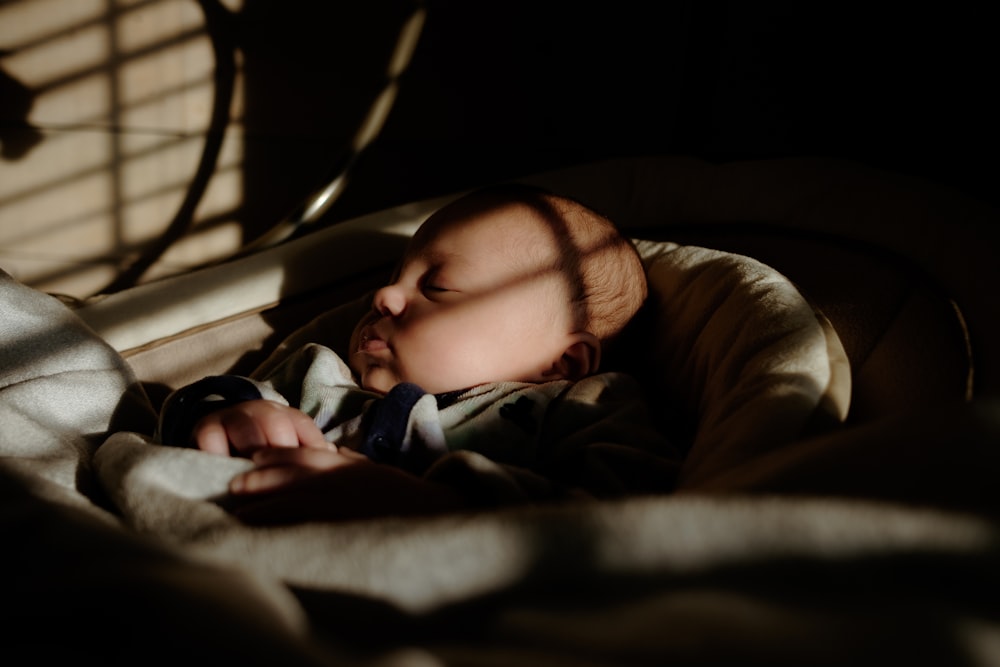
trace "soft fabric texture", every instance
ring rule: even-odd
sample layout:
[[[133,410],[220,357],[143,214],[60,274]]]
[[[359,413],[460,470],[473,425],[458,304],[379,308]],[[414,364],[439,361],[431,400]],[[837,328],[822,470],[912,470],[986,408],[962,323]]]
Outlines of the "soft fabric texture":
[[[92,455],[109,430],[147,430],[155,417],[131,369],[111,346],[101,340],[58,300],[22,285],[0,270],[0,454],[5,472],[19,477],[36,492],[44,497],[89,507],[98,494],[90,469]]]
[[[850,371],[838,337],[788,279],[754,259],[704,248],[640,241],[639,248],[646,261],[651,294],[652,321],[636,365],[648,354],[650,381],[671,414],[693,417],[691,450],[685,464],[681,485],[697,485],[702,479],[801,437],[811,422],[834,424],[846,418],[850,397]]]

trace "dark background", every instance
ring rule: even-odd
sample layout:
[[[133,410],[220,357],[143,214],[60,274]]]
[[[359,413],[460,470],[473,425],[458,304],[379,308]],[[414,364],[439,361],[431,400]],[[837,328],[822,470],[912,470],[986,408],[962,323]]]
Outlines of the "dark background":
[[[401,76],[399,97],[381,136],[361,157],[348,189],[323,220],[329,223],[390,205],[555,167],[611,157],[662,154],[692,155],[715,161],[796,156],[841,157],[955,186],[981,199],[997,203],[997,38],[988,3],[954,2],[939,4],[675,1],[671,2],[613,2],[428,0],[425,29],[409,69]],[[337,164],[372,99],[384,85],[386,65],[398,32],[415,3],[399,0],[361,3],[248,0],[237,24],[247,79],[247,236],[278,219],[326,178],[328,169]]]

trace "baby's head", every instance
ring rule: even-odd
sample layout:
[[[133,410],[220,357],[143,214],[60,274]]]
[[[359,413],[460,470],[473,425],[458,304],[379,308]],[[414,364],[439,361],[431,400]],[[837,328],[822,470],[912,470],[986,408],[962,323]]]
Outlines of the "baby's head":
[[[511,185],[485,188],[459,198],[434,213],[416,232],[391,283],[375,293],[372,310],[359,322],[352,335],[349,362],[364,387],[384,393],[399,382],[411,382],[434,394],[496,381],[541,382],[558,379],[576,380],[597,371],[603,347],[617,336],[642,305],[647,293],[645,274],[636,250],[611,222],[578,202],[527,186]]]

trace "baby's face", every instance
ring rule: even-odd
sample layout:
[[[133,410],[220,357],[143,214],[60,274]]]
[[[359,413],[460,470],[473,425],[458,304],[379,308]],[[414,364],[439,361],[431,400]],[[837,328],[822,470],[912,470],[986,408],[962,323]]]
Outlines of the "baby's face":
[[[419,239],[408,252],[394,281],[375,294],[372,311],[359,322],[352,336],[349,363],[364,387],[384,393],[400,382],[411,382],[434,394],[494,381],[543,381],[549,378],[553,362],[558,359],[574,327],[564,275],[552,267],[558,252],[552,232],[544,223],[524,213],[490,212],[446,226]]]

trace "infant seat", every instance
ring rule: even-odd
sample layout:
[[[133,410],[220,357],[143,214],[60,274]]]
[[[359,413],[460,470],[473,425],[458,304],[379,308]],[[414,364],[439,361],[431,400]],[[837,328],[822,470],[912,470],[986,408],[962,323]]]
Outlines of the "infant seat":
[[[712,410],[728,410],[736,462],[759,447],[773,447],[838,423],[857,424],[972,397],[972,346],[992,365],[991,352],[967,332],[965,312],[952,295],[961,289],[985,333],[997,324],[981,315],[977,292],[948,263],[938,279],[916,262],[939,259],[917,242],[932,243],[935,226],[920,197],[887,175],[850,164],[818,160],[780,160],[714,165],[694,159],[666,157],[603,162],[523,178],[569,195],[609,215],[640,243],[648,262],[657,257],[654,285],[663,303],[643,348],[653,354],[656,377],[648,377],[646,359],[622,360],[675,415],[687,415],[692,443],[700,437],[715,445],[695,448],[726,458],[717,443],[726,421]],[[156,402],[170,390],[210,372],[250,373],[279,342],[321,312],[357,299],[386,280],[406,240],[421,220],[451,197],[441,197],[371,214],[236,261],[112,295],[80,309],[80,315],[127,357]],[[780,374],[775,358],[797,358],[781,351],[806,304],[816,310],[806,328],[825,333],[825,349],[801,348],[798,360],[811,368],[784,368],[783,406],[767,417],[763,388]],[[978,383],[993,383],[994,371],[979,367]],[[331,346],[344,345],[345,331],[330,331]],[[772,361],[753,367],[750,355],[767,359]],[[957,197],[950,211],[971,205]],[[743,307],[722,308],[727,297]],[[779,323],[746,319],[767,315]],[[914,239],[913,228],[924,230],[922,239]]]
[[[803,160],[718,165],[668,157],[604,162],[526,178],[606,212],[637,239],[650,275],[654,308],[630,351],[613,362],[641,377],[664,427],[690,447],[676,493],[478,511],[436,517],[250,527],[220,507],[228,480],[248,462],[148,442],[143,407],[120,398],[129,380],[119,350],[155,403],[166,391],[210,373],[265,369],[304,340],[320,340],[337,349],[371,289],[384,281],[414,227],[448,198],[417,202],[332,226],[251,256],[96,299],[75,311],[0,275],[6,310],[0,372],[0,480],[5,497],[0,526],[11,539],[3,621],[15,645],[40,628],[72,646],[73,656],[171,663],[192,653],[256,664],[320,665],[531,664],[542,665],[711,664],[996,664],[1000,635],[995,608],[1000,411],[995,399],[997,312],[977,283],[994,274],[995,214],[946,192],[911,188],[893,177],[843,163]]]

